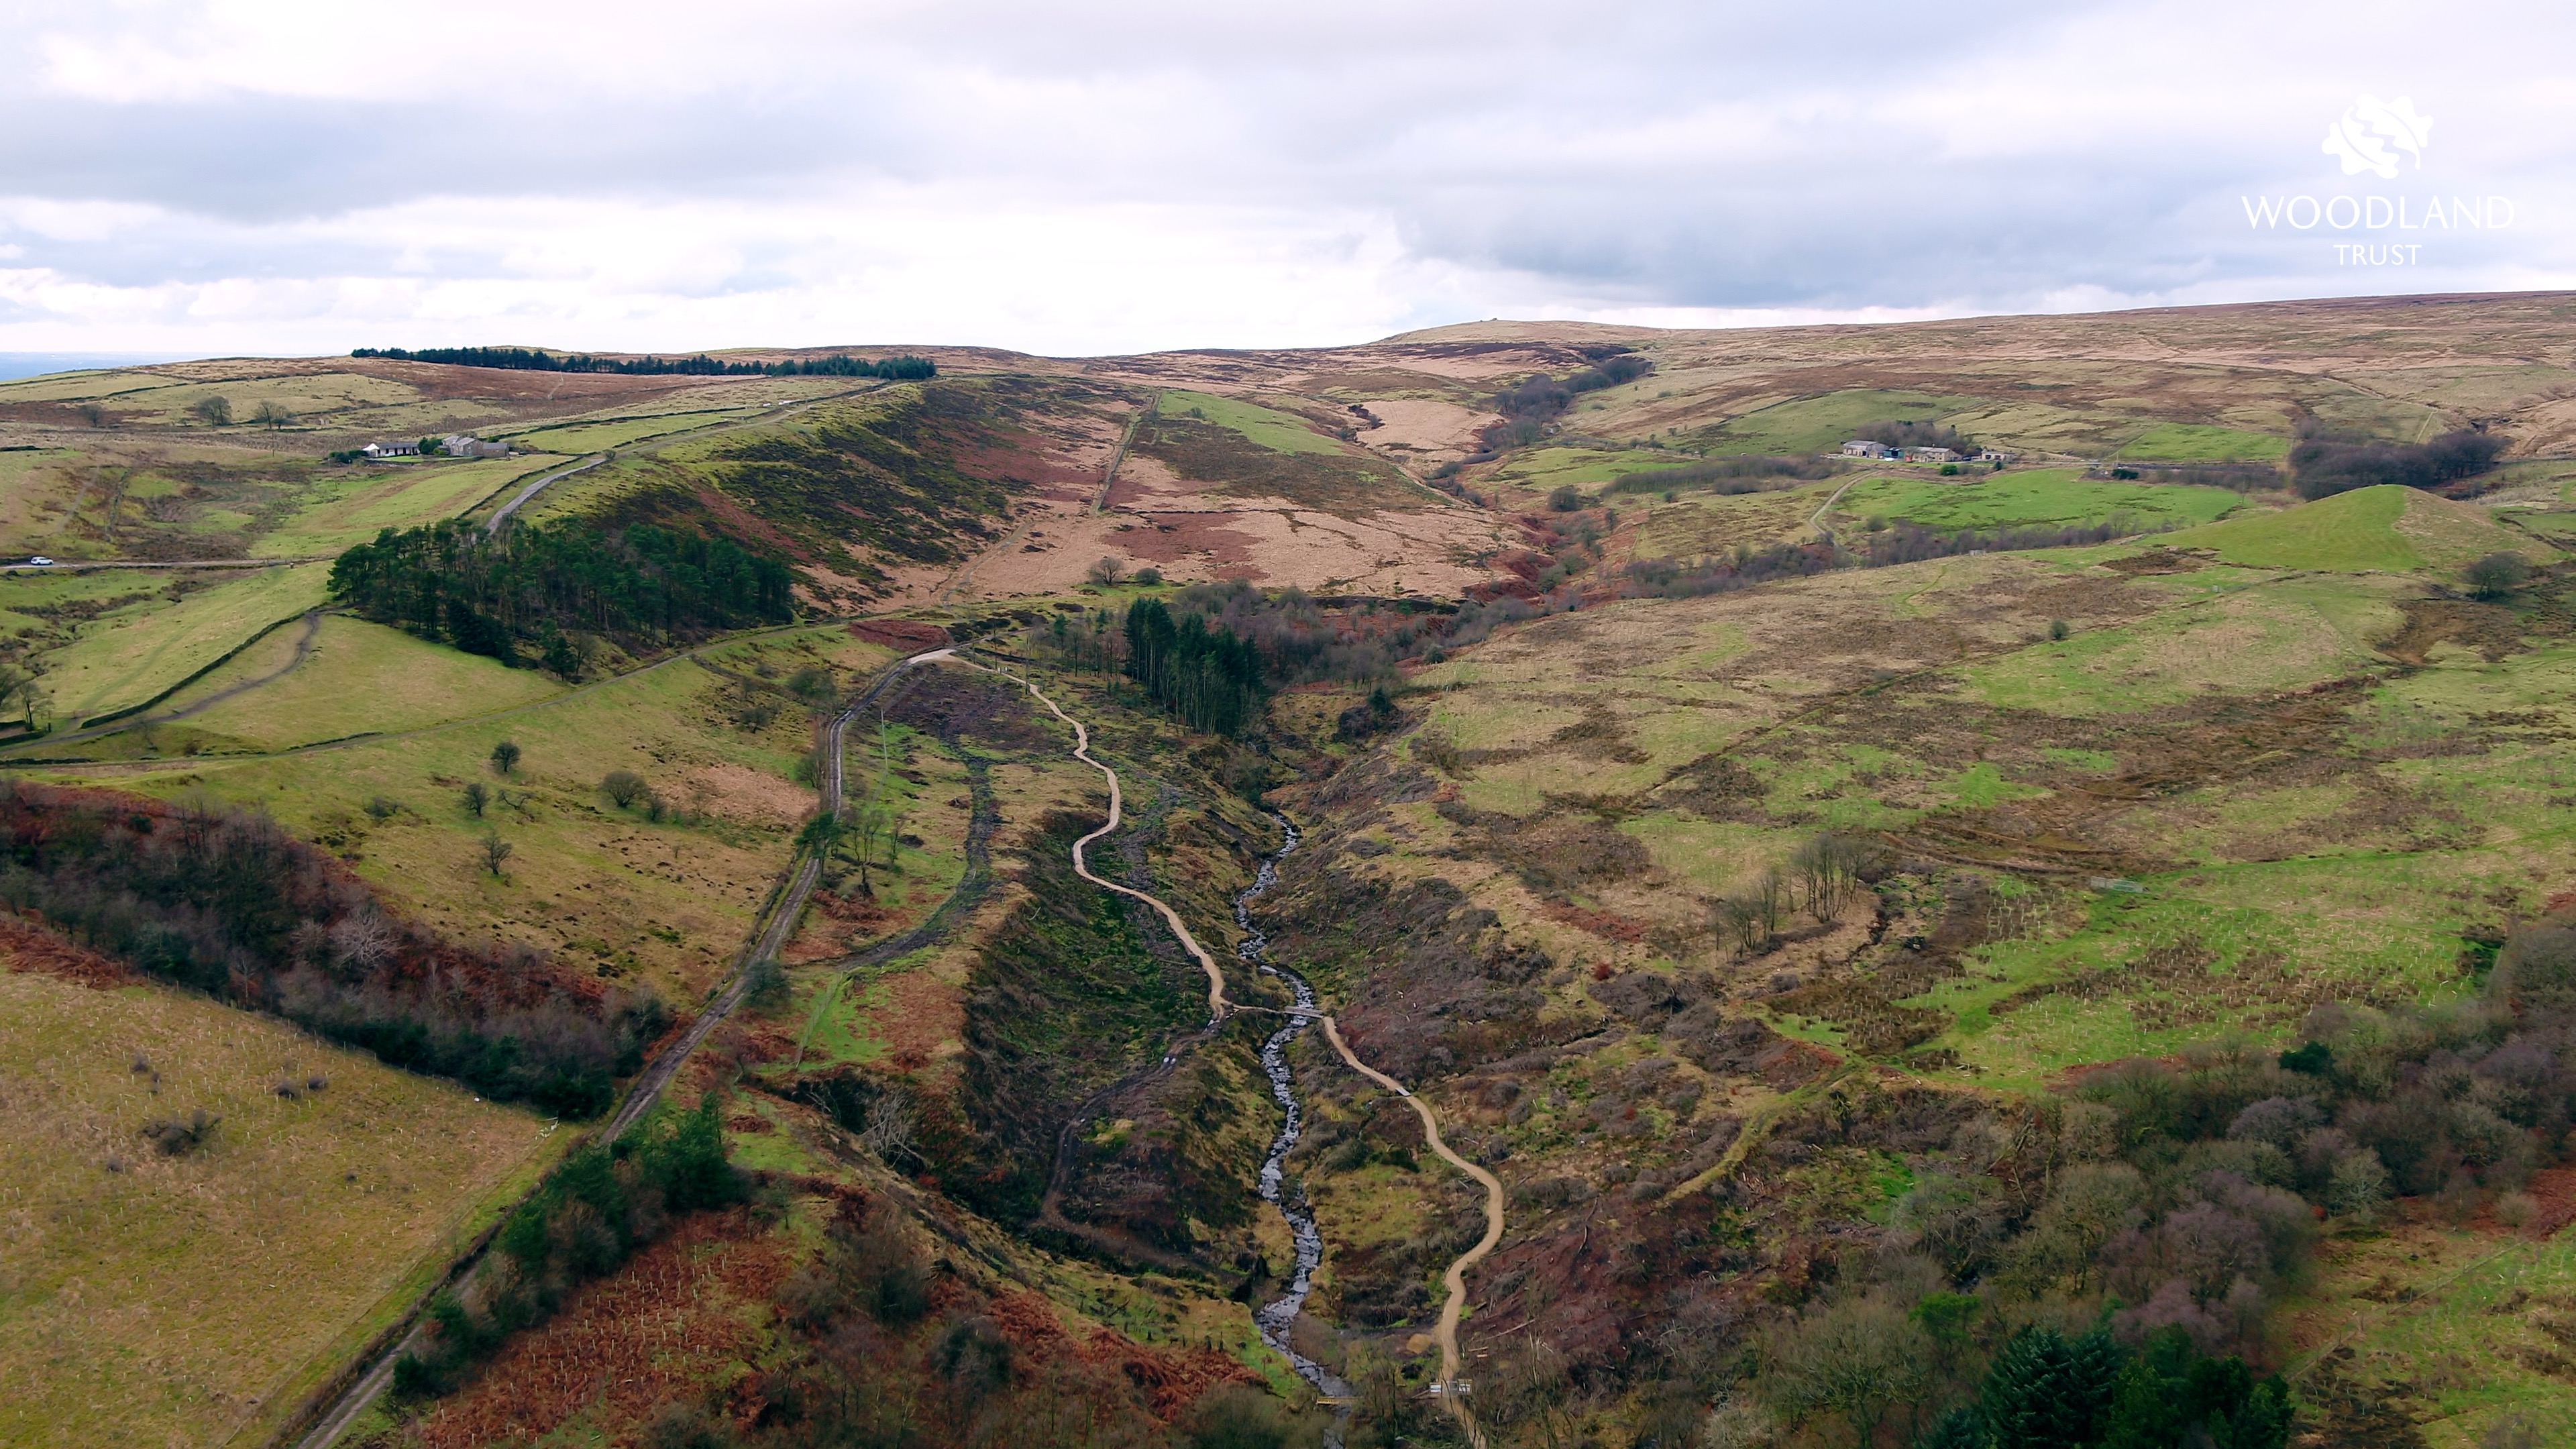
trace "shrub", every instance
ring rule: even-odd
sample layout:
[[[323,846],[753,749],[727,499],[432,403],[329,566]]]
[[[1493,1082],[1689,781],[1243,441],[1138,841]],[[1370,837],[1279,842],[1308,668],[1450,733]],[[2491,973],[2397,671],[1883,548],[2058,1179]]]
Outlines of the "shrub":
[[[828,667],[817,664],[807,664],[792,672],[784,682],[784,686],[791,694],[810,703],[825,701],[831,698],[836,688],[832,672]]]
[[[1164,583],[1164,578],[1159,568],[1150,565],[1137,569],[1133,577],[1133,582],[1140,586],[1157,587]]]
[[[197,1150],[209,1142],[222,1119],[199,1107],[184,1118],[161,1119],[145,1124],[140,1133],[165,1156],[181,1156]]]
[[[1191,1413],[1186,1433],[1189,1449],[1285,1449],[1292,1442],[1293,1424],[1285,1405],[1268,1393],[1245,1384],[1224,1384],[1202,1398]]]
[[[1571,484],[1558,486],[1549,493],[1547,502],[1550,509],[1559,512],[1575,511],[1582,506],[1582,499],[1578,490]]]
[[[2467,565],[2463,571],[2463,578],[2473,596],[2483,600],[2495,600],[2510,596],[2527,582],[2531,574],[2530,564],[2518,553],[2506,551],[2488,554]]]
[[[644,777],[630,770],[620,769],[610,771],[603,777],[600,788],[619,809],[629,808],[646,793],[648,786]]]
[[[767,1011],[785,1003],[790,991],[790,981],[781,965],[774,957],[764,956],[752,963],[745,973],[743,1004],[756,1011]]]

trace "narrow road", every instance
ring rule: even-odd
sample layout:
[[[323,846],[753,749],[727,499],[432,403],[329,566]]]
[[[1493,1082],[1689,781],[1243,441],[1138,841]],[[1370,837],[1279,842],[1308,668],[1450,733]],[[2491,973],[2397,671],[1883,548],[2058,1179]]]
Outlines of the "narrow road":
[[[50,565],[14,564],[0,565],[0,573],[11,577],[68,573],[77,574],[110,569],[142,570],[203,569],[263,569],[323,561],[334,556],[317,554],[303,556],[172,560],[158,561],[132,560],[61,561]]]
[[[879,381],[858,387],[784,403],[755,417],[728,419],[639,441],[623,450],[628,454],[650,454],[672,444],[711,433],[755,423],[774,422],[796,412],[823,403],[881,389],[889,384]],[[573,466],[549,474],[526,485],[494,514],[486,525],[487,534],[493,532],[524,503],[553,482],[597,466],[620,454],[613,448],[590,457]]]
[[[1442,1356],[1441,1376],[1434,1389],[1478,1449],[1485,1449],[1486,1441],[1459,1391],[1458,1371],[1461,1361],[1456,1334],[1465,1309],[1465,1274],[1496,1248],[1505,1230],[1505,1197],[1498,1177],[1458,1155],[1444,1142],[1434,1110],[1396,1080],[1364,1064],[1344,1039],[1332,1014],[1316,1015],[1342,1061],[1358,1074],[1402,1098],[1420,1118],[1433,1153],[1486,1188],[1486,1232],[1479,1242],[1450,1265],[1442,1277],[1447,1295],[1434,1335]],[[1097,886],[1142,902],[1160,913],[1188,952],[1199,962],[1208,977],[1211,1027],[1239,1008],[1227,999],[1222,971],[1171,906],[1154,896],[1101,877],[1090,870],[1084,857],[1087,846],[1118,829],[1121,819],[1121,785],[1115,770],[1089,755],[1088,730],[1028,680],[1007,671],[942,651],[941,656],[1015,681],[1077,734],[1074,756],[1103,774],[1111,798],[1107,823],[1077,840],[1071,851],[1076,874]]]
[[[549,485],[559,480],[601,465],[615,455],[611,452],[603,451],[571,466],[540,476],[525,485],[495,512],[486,525],[487,534],[497,533],[502,524],[524,504]]]
[[[820,861],[809,853],[799,857],[763,926],[737,957],[729,981],[679,1040],[668,1047],[631,1083],[625,1101],[598,1134],[598,1140],[614,1143],[653,1107],[687,1057],[741,1002],[750,964],[776,954],[791,934],[820,872]],[[437,1292],[470,1276],[483,1260],[478,1248],[412,1309],[411,1324],[343,1394],[298,1442],[298,1449],[328,1449],[390,1386],[397,1362],[415,1347],[425,1328],[422,1311]],[[902,659],[885,669],[827,724],[821,776],[818,782],[818,809],[828,813],[840,809],[842,790],[841,751],[847,725],[908,668],[950,656],[943,648]]]
[[[1809,525],[1829,544],[1834,542],[1833,533],[1823,525],[1823,521],[1843,495],[1861,479],[1855,478],[1846,482],[1831,495],[1809,520]]]

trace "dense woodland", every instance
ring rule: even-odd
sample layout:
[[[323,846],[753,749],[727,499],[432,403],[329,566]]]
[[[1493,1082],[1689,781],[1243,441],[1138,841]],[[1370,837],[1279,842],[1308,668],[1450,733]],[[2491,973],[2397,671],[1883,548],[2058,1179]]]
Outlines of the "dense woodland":
[[[1720,457],[1674,467],[1642,470],[1623,475],[1603,490],[1607,493],[1653,493],[1687,488],[1714,492],[1723,495],[1763,491],[1832,476],[1840,469],[1833,461],[1817,458],[1746,454]]]
[[[1851,439],[1877,441],[1887,446],[1899,448],[1940,447],[1964,454],[1976,452],[1981,444],[1952,428],[1932,422],[1889,419],[1865,424],[1851,432]]]
[[[523,949],[474,952],[441,941],[381,910],[368,889],[317,848],[288,835],[264,814],[0,781],[0,901],[139,971],[251,1008],[274,1012],[333,1039],[373,1051],[393,1066],[459,1078],[495,1100],[528,1100],[565,1115],[588,1116],[609,1105],[615,1077],[637,1069],[642,1045],[661,1029],[661,1007],[648,999],[604,999],[593,989],[556,975],[545,957]]]
[[[461,520],[381,533],[374,542],[352,548],[334,562],[330,595],[365,617],[514,664],[527,649],[548,669],[571,678],[582,668],[577,636],[597,635],[632,650],[699,638],[724,629],[783,622],[793,617],[792,577],[782,560],[746,549],[725,536],[637,523],[612,531],[574,519],[515,526],[494,534]]]
[[[636,375],[787,376],[866,377],[918,381],[937,375],[932,360],[904,354],[873,361],[846,354],[769,363],[719,360],[705,354],[672,360],[654,356],[629,359],[605,359],[585,354],[558,354],[516,347],[464,347],[408,350],[361,348],[351,351],[354,358],[379,358],[503,370]]]
[[[1394,682],[1400,662],[1443,658],[1446,650],[1482,640],[1499,624],[1532,617],[1538,610],[1510,597],[1451,608],[1391,600],[1318,600],[1297,587],[1271,592],[1234,580],[1190,585],[1160,599],[1138,599],[1124,614],[1060,615],[1030,633],[1029,645],[1076,668],[1125,673],[1154,690],[1153,677],[1175,681],[1162,687],[1204,699],[1229,687],[1237,691],[1241,708],[1230,734],[1258,721],[1261,701],[1270,690],[1310,682]],[[1213,718],[1236,708],[1221,702],[1203,706]],[[1150,660],[1142,674],[1136,662],[1140,639]],[[1158,692],[1154,697],[1168,709],[1182,708]]]
[[[1159,703],[1190,728],[1221,735],[1235,735],[1258,713],[1262,701],[1265,672],[1259,650],[1222,623],[1211,623],[1205,614],[1189,609],[1176,616],[1161,600],[1148,597],[1134,601],[1125,614],[1126,670]]]
[[[2506,438],[2474,429],[2449,432],[2422,444],[2399,444],[2350,438],[2312,428],[2304,428],[2288,459],[2296,491],[2304,498],[2315,499],[2359,488],[2393,483],[2423,489],[2448,488],[2491,471],[2509,443]]]

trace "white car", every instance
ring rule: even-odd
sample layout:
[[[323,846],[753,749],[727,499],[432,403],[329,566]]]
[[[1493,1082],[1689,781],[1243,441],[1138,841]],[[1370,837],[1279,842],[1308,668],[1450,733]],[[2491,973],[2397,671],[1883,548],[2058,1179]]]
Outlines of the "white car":
[[[28,561],[31,566],[51,566],[55,563],[50,557],[42,556],[33,556]]]

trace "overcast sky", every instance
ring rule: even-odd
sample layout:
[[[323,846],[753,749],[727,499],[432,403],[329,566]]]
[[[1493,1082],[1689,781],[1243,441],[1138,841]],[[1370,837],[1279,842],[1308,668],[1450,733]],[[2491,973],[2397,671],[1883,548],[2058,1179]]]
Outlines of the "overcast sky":
[[[1493,315],[1694,325],[2080,310],[2181,302],[2576,286],[2576,8],[2564,4],[1924,3],[1155,3],[353,0],[0,0],[0,350],[273,353],[498,342],[615,349],[922,342],[984,343],[1052,354],[1341,342]],[[2505,197],[2511,225],[2492,229],[2249,228],[2244,199],[2301,195],[2422,215],[2427,198]],[[2415,246],[2410,266],[2339,264],[2336,244]],[[2337,125],[2358,139],[2352,159],[2325,150]]]

